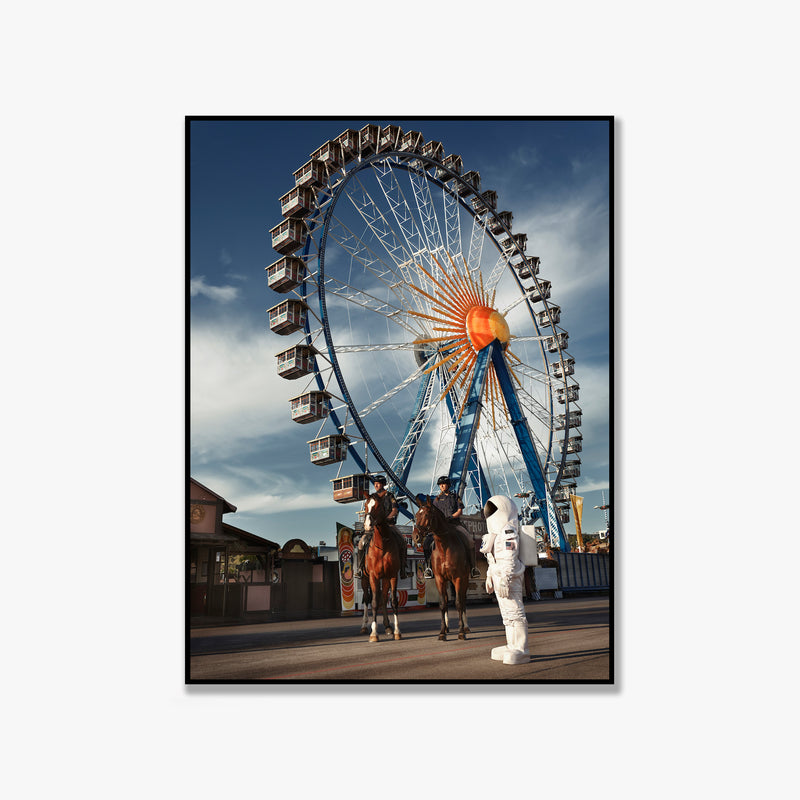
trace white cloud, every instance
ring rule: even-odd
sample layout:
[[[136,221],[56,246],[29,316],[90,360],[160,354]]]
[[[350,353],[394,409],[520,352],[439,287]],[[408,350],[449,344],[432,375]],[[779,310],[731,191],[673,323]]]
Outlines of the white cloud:
[[[218,458],[247,448],[248,442],[286,428],[290,421],[288,400],[302,392],[305,381],[287,381],[277,374],[276,354],[293,343],[253,325],[249,319],[238,321],[221,321],[192,325],[190,360],[191,396],[190,419],[193,455],[212,453]]]
[[[542,259],[541,276],[552,281],[553,302],[567,309],[570,301],[578,295],[585,295],[588,289],[607,287],[609,274],[608,253],[608,210],[604,197],[589,193],[573,198],[567,203],[554,204],[527,214],[515,226],[516,231],[528,233],[528,254],[537,255]]]
[[[193,297],[201,295],[218,302],[225,303],[231,302],[237,298],[239,294],[238,288],[231,286],[211,286],[205,283],[205,275],[190,279],[190,295]]]
[[[522,146],[510,154],[511,162],[527,168],[538,166],[541,159],[539,152],[535,147]]]

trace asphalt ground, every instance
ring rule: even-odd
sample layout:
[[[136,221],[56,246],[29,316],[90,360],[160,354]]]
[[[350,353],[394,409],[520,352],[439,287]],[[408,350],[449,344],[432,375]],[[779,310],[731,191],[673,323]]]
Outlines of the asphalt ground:
[[[446,682],[548,682],[612,683],[609,615],[609,597],[593,595],[534,601],[525,604],[529,627],[530,663],[509,666],[490,659],[490,649],[506,642],[499,611],[495,603],[469,604],[467,614],[470,631],[465,640],[457,639],[457,614],[450,608],[450,632],[445,642],[438,640],[441,616],[438,607],[400,612],[399,621],[402,637],[399,641],[381,631],[381,641],[370,644],[367,635],[360,633],[361,616],[339,617],[195,629],[189,630],[187,683],[248,682],[346,683],[351,681],[385,683]]]

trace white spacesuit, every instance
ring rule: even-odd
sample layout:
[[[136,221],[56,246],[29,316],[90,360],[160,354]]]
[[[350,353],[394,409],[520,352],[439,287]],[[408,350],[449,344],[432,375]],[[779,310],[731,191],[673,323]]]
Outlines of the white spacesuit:
[[[525,567],[520,556],[520,537],[517,506],[509,497],[499,495],[490,497],[483,509],[488,532],[483,538],[481,552],[485,554],[489,565],[487,573],[486,588],[488,593],[495,592],[506,633],[507,645],[491,649],[492,660],[502,660],[504,664],[520,664],[529,662],[527,619],[523,602],[523,579]]]

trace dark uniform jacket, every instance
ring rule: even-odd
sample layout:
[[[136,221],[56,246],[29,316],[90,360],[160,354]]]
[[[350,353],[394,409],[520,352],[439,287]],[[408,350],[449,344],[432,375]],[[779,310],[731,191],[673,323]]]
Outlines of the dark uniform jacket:
[[[444,514],[446,518],[450,518],[457,511],[464,508],[463,503],[452,490],[444,494],[440,494],[433,499],[433,504]]]
[[[387,517],[393,512],[398,510],[398,505],[395,497],[392,492],[387,491],[385,495],[381,498],[378,498],[378,502],[382,504],[384,510]],[[389,520],[390,524],[396,524],[396,518]]]

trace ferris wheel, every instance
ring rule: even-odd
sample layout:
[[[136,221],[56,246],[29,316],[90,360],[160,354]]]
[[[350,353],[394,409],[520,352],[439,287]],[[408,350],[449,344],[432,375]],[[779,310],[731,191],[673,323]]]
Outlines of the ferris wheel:
[[[465,171],[459,155],[445,154],[443,143],[425,140],[420,132],[369,124],[358,130],[348,129],[320,146],[293,175],[294,187],[280,198],[282,221],[271,230],[272,247],[281,257],[267,268],[269,288],[286,296],[268,310],[270,330],[280,335],[302,337],[277,355],[279,375],[304,385],[291,402],[291,419],[300,424],[319,424],[307,442],[312,463],[339,466],[333,484],[335,501],[359,501],[374,471],[384,472],[396,496],[413,501],[418,491],[435,493],[437,476],[448,474],[468,513],[475,513],[495,493],[521,498],[523,523],[540,519],[552,543],[569,550],[562,524],[569,520],[569,499],[580,473],[581,421],[574,360],[567,351],[568,333],[560,327],[561,309],[551,301],[551,282],[540,276],[541,258],[527,254],[527,235],[512,231],[513,213],[498,209],[497,192],[481,188],[479,172]]]

